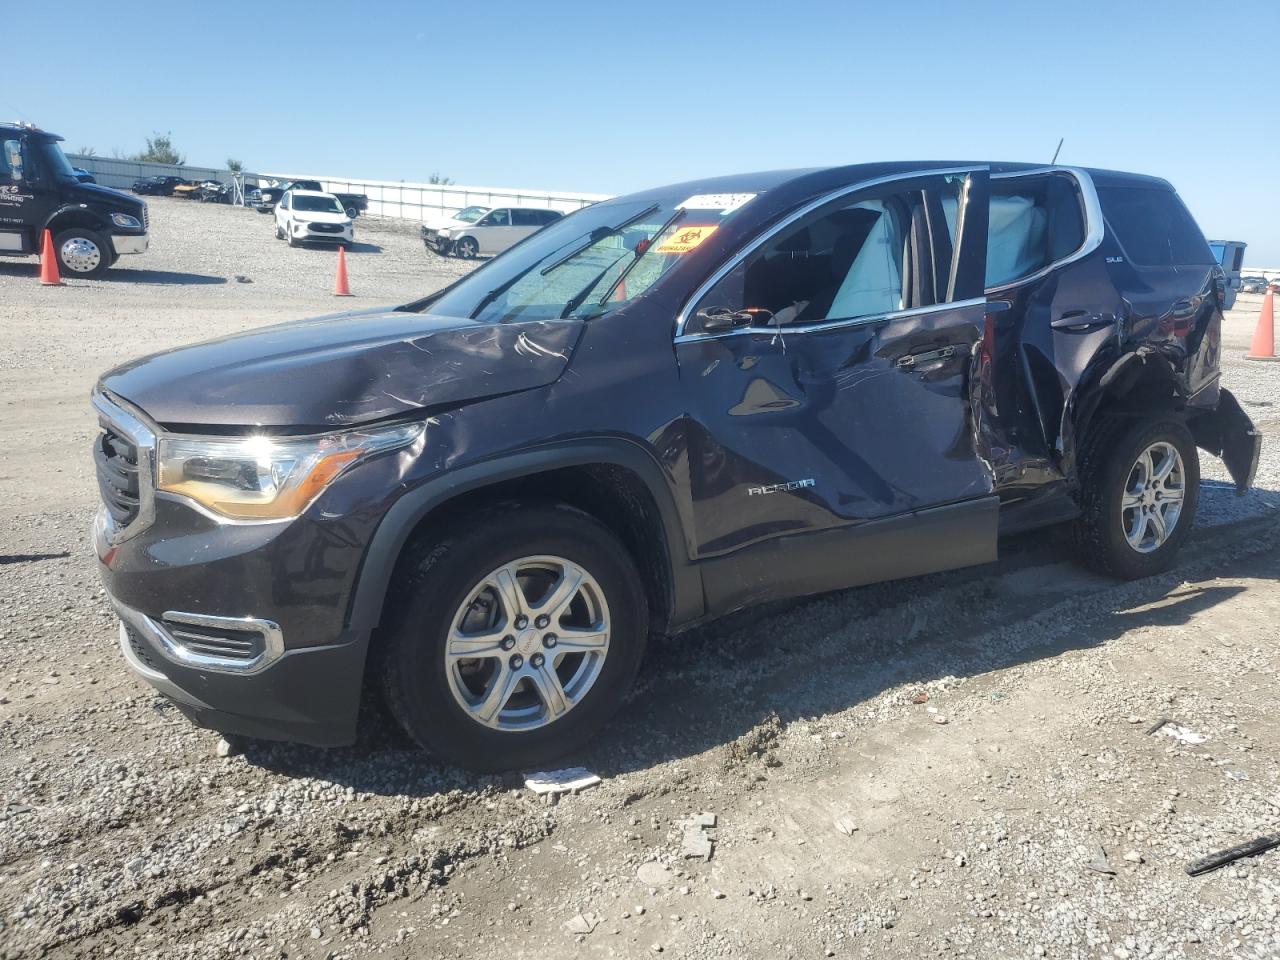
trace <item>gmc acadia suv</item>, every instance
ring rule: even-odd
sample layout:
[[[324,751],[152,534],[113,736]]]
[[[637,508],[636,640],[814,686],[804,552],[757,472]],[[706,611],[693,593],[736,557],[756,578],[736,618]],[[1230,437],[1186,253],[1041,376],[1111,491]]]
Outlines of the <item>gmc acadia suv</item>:
[[[751,604],[994,561],[999,534],[1069,522],[1084,562],[1126,579],[1168,569],[1190,532],[1198,498],[1198,447],[1222,457],[1243,492],[1255,471],[1261,438],[1218,377],[1223,279],[1203,236],[1168,182],[1148,177],[1076,168],[987,163],[887,163],[727,177],[663,188],[596,204],[556,222],[440,292],[413,303],[280,325],[140,359],[104,375],[92,398],[103,427],[94,448],[103,502],[94,534],[102,573],[121,619],[126,662],[199,723],[227,733],[331,745],[352,742],[366,676],[415,741],[478,771],[533,766],[583,745],[627,695],[650,633],[676,630]]]

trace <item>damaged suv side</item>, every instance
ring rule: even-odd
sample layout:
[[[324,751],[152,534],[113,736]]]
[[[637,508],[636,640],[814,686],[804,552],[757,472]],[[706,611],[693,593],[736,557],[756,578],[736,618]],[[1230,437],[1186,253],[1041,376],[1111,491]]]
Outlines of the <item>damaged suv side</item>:
[[[103,576],[121,618],[125,660],[197,722],[228,733],[332,745],[351,742],[367,676],[413,739],[462,765],[487,771],[539,764],[585,743],[627,695],[650,633],[676,630],[751,604],[993,561],[1000,533],[1069,522],[1082,560],[1121,578],[1167,570],[1191,529],[1200,481],[1197,446],[1223,458],[1242,492],[1251,482],[1261,439],[1218,376],[1223,280],[1201,232],[1166,181],[1115,172],[996,163],[893,163],[737,176],[673,186],[599,203],[562,219],[440,292],[415,303],[277,326],[145,358],[104,375],[93,397],[103,427],[94,448],[103,502],[94,534]]]

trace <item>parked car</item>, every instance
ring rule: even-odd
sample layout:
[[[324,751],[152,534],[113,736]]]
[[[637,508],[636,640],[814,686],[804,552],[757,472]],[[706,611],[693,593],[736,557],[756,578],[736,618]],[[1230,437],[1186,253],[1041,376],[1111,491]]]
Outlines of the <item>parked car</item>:
[[[758,603],[995,561],[999,534],[1067,523],[1082,561],[1107,574],[1130,579],[1168,570],[1190,534],[1200,486],[1197,446],[1221,457],[1243,493],[1255,473],[1261,437],[1218,376],[1222,277],[1194,220],[1165,180],[1104,171],[1011,164],[879,163],[717,178],[615,198],[571,214],[440,291],[408,304],[265,328],[136,360],[103,375],[92,398],[103,426],[94,448],[103,503],[94,532],[101,573],[120,618],[123,659],[195,721],[226,733],[327,745],[351,743],[367,675],[411,737],[456,763],[479,770],[533,769],[595,737],[635,679],[648,638]]]
[[[187,185],[191,181],[175,176],[154,176],[152,177],[142,178],[134,182],[132,189],[135,194],[170,196],[176,187]]]
[[[44,231],[49,230],[61,274],[84,278],[101,276],[121,255],[144,253],[149,246],[147,204],[122,192],[80,181],[58,143],[64,138],[29,125],[0,123],[0,256],[38,256]]]
[[[1261,276],[1247,276],[1241,278],[1240,292],[1256,294],[1265,292],[1268,282],[1266,278]]]
[[[249,205],[257,208],[259,212],[266,213],[273,209],[286,191],[297,190],[326,193],[318,180],[294,180],[254,189],[250,193],[248,199]],[[348,218],[354,219],[368,209],[368,198],[365,194],[342,193],[331,193],[338,198]]]
[[[327,193],[295,189],[286,192],[275,207],[276,239],[288,239],[289,246],[297,246],[305,242],[336,243],[350,245],[354,238],[353,224],[336,196]]]
[[[73,166],[71,169],[73,174],[78,181],[84,183],[96,183],[95,177],[87,170],[83,168]]]
[[[562,212],[540,208],[471,206],[449,217],[440,218],[421,226],[421,234],[425,247],[442,255],[454,255],[468,260],[479,255],[496,255],[545,226],[564,217]]]

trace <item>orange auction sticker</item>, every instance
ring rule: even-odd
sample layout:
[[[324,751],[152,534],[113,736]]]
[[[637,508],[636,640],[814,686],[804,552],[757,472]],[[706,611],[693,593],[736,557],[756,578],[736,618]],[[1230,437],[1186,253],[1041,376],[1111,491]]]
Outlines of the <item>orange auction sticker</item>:
[[[657,253],[682,254],[693,250],[698,246],[718,228],[714,225],[706,226],[691,226],[678,229],[664,240],[656,249]]]

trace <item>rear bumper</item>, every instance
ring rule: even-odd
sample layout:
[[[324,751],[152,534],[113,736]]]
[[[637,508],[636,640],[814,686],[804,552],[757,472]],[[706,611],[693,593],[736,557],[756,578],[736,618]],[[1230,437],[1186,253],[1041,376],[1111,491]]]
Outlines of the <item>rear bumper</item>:
[[[1230,391],[1221,388],[1216,408],[1196,415],[1190,421],[1190,427],[1198,446],[1222,459],[1235,482],[1237,494],[1242,496],[1252,485],[1256,474],[1261,452],[1262,436]]]
[[[163,627],[146,615],[116,602],[120,619],[119,642],[122,656],[132,671],[169,699],[196,724],[219,732],[261,739],[292,741],[323,747],[344,746],[354,742],[369,635],[367,631],[347,631],[336,644],[285,651],[260,672],[235,674],[180,663],[171,655]]]

